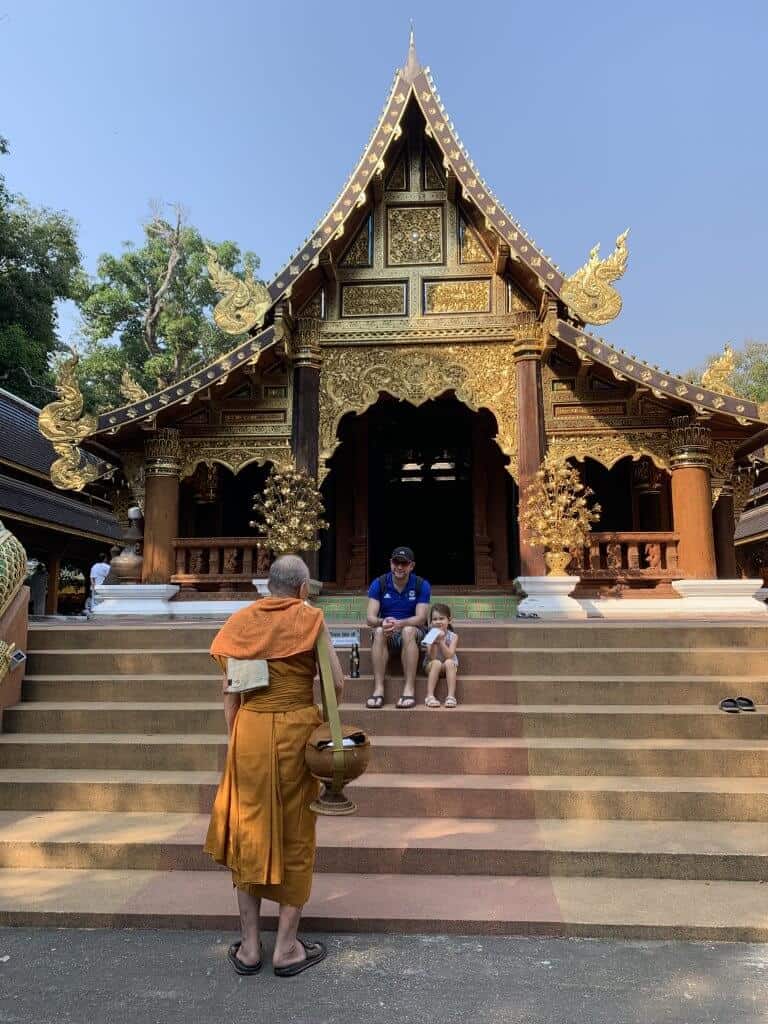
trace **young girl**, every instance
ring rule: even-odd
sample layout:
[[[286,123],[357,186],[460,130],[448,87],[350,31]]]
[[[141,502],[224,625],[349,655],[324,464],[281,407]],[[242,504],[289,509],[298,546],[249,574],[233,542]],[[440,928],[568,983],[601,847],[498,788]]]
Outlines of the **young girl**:
[[[424,657],[423,667],[428,676],[427,685],[427,695],[425,703],[428,708],[440,708],[442,703],[435,697],[435,689],[440,675],[444,672],[447,683],[447,696],[445,702],[445,708],[453,708],[457,707],[456,688],[458,665],[458,658],[456,654],[459,636],[452,630],[451,611],[446,604],[435,604],[431,607],[429,628],[442,631],[435,641],[427,647]]]

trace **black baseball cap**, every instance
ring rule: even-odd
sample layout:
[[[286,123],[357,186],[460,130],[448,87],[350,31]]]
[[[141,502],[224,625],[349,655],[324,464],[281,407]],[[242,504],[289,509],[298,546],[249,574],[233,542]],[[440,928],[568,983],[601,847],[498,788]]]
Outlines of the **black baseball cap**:
[[[394,549],[391,555],[391,559],[402,559],[411,562],[415,562],[415,557],[411,548],[403,546],[401,546]]]

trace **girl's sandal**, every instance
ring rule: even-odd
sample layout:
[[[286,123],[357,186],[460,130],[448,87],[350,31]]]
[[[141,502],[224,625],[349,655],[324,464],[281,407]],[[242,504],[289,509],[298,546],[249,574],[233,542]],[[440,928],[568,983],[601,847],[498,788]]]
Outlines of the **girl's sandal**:
[[[444,703],[444,707],[449,708],[456,708],[458,705],[458,700],[454,697],[450,696],[446,698]]]
[[[428,696],[425,700],[426,707],[434,709],[442,707],[439,700],[433,696]]]

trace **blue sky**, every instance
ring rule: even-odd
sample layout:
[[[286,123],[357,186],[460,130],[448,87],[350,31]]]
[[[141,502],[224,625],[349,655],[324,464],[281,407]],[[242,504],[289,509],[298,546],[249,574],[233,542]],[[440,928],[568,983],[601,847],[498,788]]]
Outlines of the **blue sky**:
[[[216,240],[231,238],[261,254],[263,275],[271,277],[335,197],[366,141],[384,102],[394,69],[405,57],[410,17],[414,18],[419,56],[431,68],[444,103],[484,178],[537,242],[567,273],[577,269],[597,240],[608,253],[618,233],[630,225],[630,266],[621,284],[625,311],[601,333],[615,344],[674,371],[696,364],[728,341],[768,340],[765,299],[768,276],[768,142],[765,129],[768,2],[683,0],[529,4],[511,0],[460,4],[394,0],[365,6],[346,2],[271,4],[242,0],[101,0],[100,4],[80,0],[0,0],[0,131],[12,145],[2,164],[10,186],[38,204],[67,210],[77,220],[86,264],[93,271],[99,252],[119,250],[121,241],[137,237],[150,200],[180,201],[203,232]]]

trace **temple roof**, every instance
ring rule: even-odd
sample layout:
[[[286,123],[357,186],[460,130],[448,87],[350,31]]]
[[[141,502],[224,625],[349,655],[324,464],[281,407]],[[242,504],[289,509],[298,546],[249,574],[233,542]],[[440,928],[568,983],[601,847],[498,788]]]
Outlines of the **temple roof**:
[[[441,101],[429,69],[419,63],[412,31],[406,63],[397,71],[381,115],[355,167],[337,197],[321,220],[267,287],[273,304],[289,299],[297,280],[309,271],[318,267],[322,255],[335,240],[342,238],[356,211],[367,203],[374,178],[385,172],[385,159],[394,142],[402,136],[402,117],[412,98],[417,103],[425,121],[425,131],[439,147],[445,170],[455,177],[464,201],[473,204],[483,217],[487,227],[509,246],[510,257],[534,276],[542,292],[559,300],[570,318],[558,320],[555,336],[587,358],[608,368],[617,378],[629,380],[653,391],[657,397],[668,397],[691,406],[698,414],[727,414],[743,425],[761,420],[755,403],[697,386],[631,356],[584,330],[579,319],[561,297],[566,277],[500,202],[475,167]],[[96,433],[115,432],[121,425],[154,416],[169,406],[190,401],[195,393],[217,382],[223,383],[237,365],[258,359],[260,353],[278,340],[273,326],[267,326],[225,355],[218,358],[185,379],[139,401],[100,415]]]

